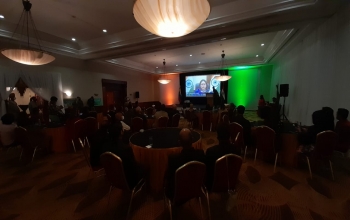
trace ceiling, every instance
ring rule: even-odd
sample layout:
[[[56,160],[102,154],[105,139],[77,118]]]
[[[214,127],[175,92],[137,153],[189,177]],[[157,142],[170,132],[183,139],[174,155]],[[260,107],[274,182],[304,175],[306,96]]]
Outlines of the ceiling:
[[[217,68],[220,60],[221,51],[225,50],[227,64],[234,65],[263,64],[268,62],[284,45],[300,31],[334,14],[345,0],[263,0],[209,0],[211,7],[211,12],[206,22],[197,30],[188,35],[178,38],[163,38],[152,34],[143,29],[135,20],[132,13],[133,4],[134,0],[31,0],[33,6],[31,11],[43,45],[44,49],[50,52],[86,60],[94,60],[112,63],[116,65],[139,70],[148,73],[161,73],[161,69],[156,66],[162,66],[162,62],[165,57],[167,63],[166,67],[170,71],[179,73],[183,72]],[[23,8],[21,0],[0,0],[0,12],[5,18],[0,20],[0,36],[3,40],[12,36]],[[103,33],[103,29],[107,29],[107,33]],[[21,39],[16,34],[15,39]],[[76,38],[75,43],[70,38]],[[262,48],[261,43],[265,44]]]

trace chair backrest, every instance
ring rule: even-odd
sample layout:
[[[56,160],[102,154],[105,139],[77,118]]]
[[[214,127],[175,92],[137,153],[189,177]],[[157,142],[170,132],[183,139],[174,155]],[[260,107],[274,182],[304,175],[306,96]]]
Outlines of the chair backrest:
[[[180,114],[178,113],[172,116],[171,127],[178,127],[179,126]]]
[[[139,132],[141,129],[145,129],[144,128],[143,124],[144,125],[143,119],[140,117],[134,117],[133,119],[132,117],[131,128],[133,132]]]
[[[177,203],[182,203],[187,201],[193,198],[200,197],[202,194],[201,187],[203,186],[206,173],[206,167],[204,163],[199,162],[195,161],[192,161],[185,164],[176,170],[175,175],[175,188],[173,202],[179,204]]]
[[[229,114],[227,113],[229,112],[224,111],[226,112],[221,112],[220,117],[220,122],[224,122],[224,116]]]
[[[150,107],[146,109],[146,114],[148,117],[152,117],[154,109],[153,107]]]
[[[121,159],[116,155],[110,152],[106,152],[101,155],[100,158],[101,163],[105,171],[106,175],[107,178],[114,187],[119,189],[126,190],[130,190],[129,186],[126,179],[124,172],[123,163]]]
[[[158,127],[161,128],[167,127],[168,119],[169,121],[168,117],[163,117],[165,116],[161,117],[158,119]]]
[[[186,110],[184,111],[185,117],[185,119],[190,122],[193,120],[191,114],[192,113],[188,110]]]
[[[263,151],[263,152],[268,154],[271,153],[275,153],[275,131],[269,127],[267,126],[260,126],[256,128],[256,146],[258,150]]]
[[[216,192],[227,192],[231,190],[234,191],[237,183],[238,177],[241,167],[242,163],[242,159],[240,156],[232,154],[226,154],[228,155],[223,156],[216,161],[214,174],[213,185],[211,191]]]
[[[98,128],[98,123],[96,118],[92,117],[88,117],[84,119],[86,127],[85,130],[86,130],[86,134],[89,138],[92,134],[93,135],[97,132]]]
[[[232,143],[239,144],[237,145],[241,148],[245,146],[244,139],[243,131],[244,131],[243,127],[239,124],[235,122],[229,124],[230,130],[230,138]],[[238,139],[237,136],[238,132],[239,134]],[[237,137],[237,141],[236,139]]]
[[[334,132],[329,130],[328,131],[324,131],[317,134],[315,147],[314,154],[317,157],[323,159],[330,159],[335,148],[337,144],[338,139],[338,135]]]
[[[222,118],[222,122],[228,124],[230,123],[229,116],[228,114],[224,114]]]
[[[20,145],[24,148],[31,147],[31,143],[29,137],[28,138],[28,133],[26,129],[20,126],[19,126],[15,128],[14,133],[14,138],[16,143]]]
[[[75,122],[74,123],[74,132],[73,139],[75,140],[79,138],[80,138],[82,139],[86,137],[86,121],[82,119],[79,120]]]
[[[202,112],[203,118],[202,120],[203,130],[209,130],[212,122],[212,113],[210,111],[206,110]]]

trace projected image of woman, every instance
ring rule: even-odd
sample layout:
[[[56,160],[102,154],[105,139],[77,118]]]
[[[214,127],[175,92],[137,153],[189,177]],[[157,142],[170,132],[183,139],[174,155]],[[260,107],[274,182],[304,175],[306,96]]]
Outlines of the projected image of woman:
[[[202,79],[199,84],[199,88],[195,90],[195,93],[200,94],[205,94],[210,92],[210,87],[207,83],[206,80]]]

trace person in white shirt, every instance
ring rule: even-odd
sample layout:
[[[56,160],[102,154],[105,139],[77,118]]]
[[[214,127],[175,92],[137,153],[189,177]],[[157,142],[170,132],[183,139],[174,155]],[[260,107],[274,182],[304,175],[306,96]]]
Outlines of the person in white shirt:
[[[2,123],[0,125],[0,136],[1,142],[4,147],[8,147],[16,145],[15,144],[15,142],[14,131],[17,126],[14,123],[13,125],[14,120],[14,116],[11,114],[8,113],[4,115],[1,118]]]

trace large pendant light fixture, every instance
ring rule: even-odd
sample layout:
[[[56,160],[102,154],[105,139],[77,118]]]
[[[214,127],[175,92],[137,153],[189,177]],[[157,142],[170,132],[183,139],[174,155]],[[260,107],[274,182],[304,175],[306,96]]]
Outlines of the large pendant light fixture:
[[[187,35],[197,29],[208,17],[210,13],[210,5],[208,0],[136,0],[133,9],[133,13],[136,20],[143,28],[156,35],[169,38]]]
[[[222,74],[221,72],[220,76],[216,76],[215,78],[216,80],[221,82],[224,81],[228,81],[232,77],[225,74],[224,66],[224,62],[225,54],[223,49],[221,56],[221,66]]]
[[[24,8],[19,21],[13,34],[11,40],[13,40],[20,23],[22,31],[20,34],[21,38],[19,39],[20,43],[18,48],[5,49],[1,50],[1,53],[8,58],[14,61],[22,64],[31,65],[42,65],[47,64],[55,60],[55,57],[42,50],[39,40],[38,32],[32,17],[30,9],[31,9],[32,5],[28,0],[22,0]],[[29,28],[30,22],[33,29],[36,41],[37,41],[37,45],[33,45],[29,40],[30,39],[29,32]],[[22,46],[22,41],[24,41],[21,36],[26,36],[26,44]]]
[[[165,75],[163,77],[161,76],[159,80],[158,78],[158,82],[162,84],[166,84],[170,83],[171,80],[165,78]],[[163,61],[163,69],[164,75],[165,73],[165,65],[166,63],[164,58]]]

